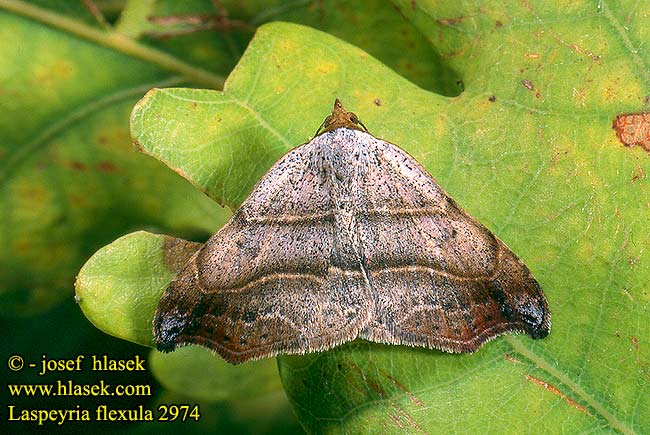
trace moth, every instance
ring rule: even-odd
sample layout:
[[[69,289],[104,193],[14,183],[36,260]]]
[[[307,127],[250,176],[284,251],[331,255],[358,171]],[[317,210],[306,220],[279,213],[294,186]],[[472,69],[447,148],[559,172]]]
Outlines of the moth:
[[[322,351],[358,338],[385,344],[425,347],[454,353],[473,352],[484,343],[504,333],[523,332],[538,340],[550,333],[550,312],[546,297],[530,271],[508,247],[455,202],[413,157],[396,145],[372,136],[354,113],[346,111],[337,98],[333,110],[310,141],[289,151],[269,169],[228,222],[199,249],[169,286],[158,304],[152,327],[158,349],[165,352],[190,343],[211,347],[231,364],[282,354],[299,354]]]

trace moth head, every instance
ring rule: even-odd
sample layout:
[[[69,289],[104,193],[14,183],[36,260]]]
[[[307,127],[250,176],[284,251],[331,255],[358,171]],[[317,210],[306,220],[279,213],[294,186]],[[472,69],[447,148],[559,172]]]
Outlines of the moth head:
[[[364,124],[359,119],[356,114],[346,111],[338,98],[334,101],[334,106],[331,114],[327,116],[317,131],[316,136],[320,134],[335,130],[335,129],[344,127],[345,128],[353,129],[367,132],[368,131]]]

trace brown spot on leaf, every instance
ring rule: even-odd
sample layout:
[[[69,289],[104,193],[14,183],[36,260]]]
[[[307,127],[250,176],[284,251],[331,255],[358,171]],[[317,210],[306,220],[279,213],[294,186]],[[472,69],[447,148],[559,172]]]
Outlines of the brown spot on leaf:
[[[536,53],[527,53],[526,56],[527,58],[532,59],[538,59],[540,56],[540,54]]]
[[[530,80],[526,79],[525,79],[521,81],[522,86],[531,91],[535,91],[535,94],[534,94],[536,98],[540,98],[541,97],[541,93],[537,90],[535,88],[533,84]]]
[[[495,27],[499,28],[503,26],[503,24],[500,20],[496,20],[495,23]]]
[[[368,384],[372,390],[376,392],[379,396],[379,397],[383,399],[387,397],[388,397],[385,390],[383,388],[376,380],[372,379],[368,381]]]
[[[400,433],[415,433],[411,430],[415,430],[417,434],[418,433],[424,435],[429,435],[415,420],[412,415],[407,412],[396,403],[391,401],[390,405],[392,406],[393,410],[392,412],[389,412],[389,417],[400,429]]]
[[[641,146],[645,151],[650,151],[650,112],[641,112],[639,113],[630,113],[617,115],[613,123],[612,127],[615,131],[618,138],[625,146],[631,147],[637,145]]]
[[[591,52],[592,51],[582,49],[581,47],[576,44],[570,44],[569,47],[574,51],[579,54],[589,57],[591,60],[595,61],[599,61],[602,57]]]
[[[567,404],[584,413],[588,415],[593,417],[593,415],[587,411],[585,407],[576,402],[558,389],[558,388],[544,381],[534,377],[530,375],[525,375],[526,379],[531,382],[542,387],[553,394],[565,400]]]
[[[633,176],[631,180],[632,183],[645,178],[645,174],[643,168],[639,165],[637,165],[637,170]]]
[[[70,164],[70,168],[77,171],[83,172],[87,170],[87,166],[85,163],[78,161],[71,161]]]
[[[415,0],[411,0],[410,5],[412,10],[416,10],[417,8],[417,1]]]
[[[633,335],[629,337],[635,352],[635,364],[640,368],[641,372],[645,378],[650,379],[650,361],[641,359],[640,354],[639,342],[637,337]]]
[[[458,50],[446,52],[441,53],[441,57],[444,59],[452,59],[456,57],[463,56],[466,52],[469,47],[470,46],[466,45],[464,47]]]
[[[523,364],[521,363],[523,362],[509,354],[504,354],[504,359],[511,362],[519,364]]]
[[[389,417],[401,430],[405,429],[405,427],[402,423],[397,413],[389,413]]]
[[[101,172],[110,173],[118,172],[118,168],[112,162],[104,160],[105,161],[100,161],[96,166],[97,170]]]
[[[463,22],[465,18],[464,16],[460,16],[456,17],[443,19],[437,19],[436,21],[437,23],[442,25],[451,26]]]
[[[165,236],[163,247],[163,258],[165,266],[171,271],[175,273],[179,273],[192,256],[202,245],[201,243],[192,242],[179,238],[174,238],[169,236]]]
[[[345,379],[348,385],[354,388],[358,393],[363,395],[367,394],[367,388],[365,388],[365,383],[366,377],[360,367],[350,361],[346,361],[345,366],[338,364],[342,367],[346,367],[347,370],[345,370],[342,372]],[[363,387],[359,384],[363,384],[364,389]]]
[[[102,145],[104,145],[108,144],[109,140],[108,140],[107,136],[103,135],[104,134],[99,134],[97,137],[97,142]]]
[[[385,377],[391,381],[395,387],[396,387],[401,391],[406,394],[410,401],[417,406],[421,407],[424,405],[422,401],[411,393],[409,390],[392,376],[388,373],[382,371]]]

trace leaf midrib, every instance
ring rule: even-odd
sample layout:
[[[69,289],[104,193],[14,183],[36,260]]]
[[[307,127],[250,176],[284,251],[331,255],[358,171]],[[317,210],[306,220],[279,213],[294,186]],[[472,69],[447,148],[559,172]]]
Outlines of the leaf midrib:
[[[507,336],[503,338],[512,348],[516,353],[525,358],[567,387],[575,396],[580,399],[592,409],[598,413],[600,417],[604,419],[610,427],[626,435],[641,435],[633,429],[627,426],[611,412],[601,403],[563,372],[555,367],[540,355],[536,353],[524,345],[518,337],[514,336]],[[315,415],[309,408],[304,406],[298,402],[293,402],[294,406],[298,407],[304,412],[312,416],[315,420],[322,421],[336,421],[345,422],[358,411],[376,403],[384,403],[386,399],[373,400],[367,401],[351,409],[345,414],[339,417],[327,418]],[[464,373],[465,375],[482,370],[485,364]],[[453,380],[437,386],[436,387],[453,384]],[[487,366],[498,359],[486,362]],[[316,359],[309,364],[314,364]]]
[[[560,370],[556,368],[545,359],[521,343],[519,339],[515,337],[506,337],[505,339],[512,347],[515,351],[533,363],[566,386],[578,397],[587,404],[594,410],[608,423],[610,427],[626,435],[641,435],[627,426],[603,405],[566,374]]]

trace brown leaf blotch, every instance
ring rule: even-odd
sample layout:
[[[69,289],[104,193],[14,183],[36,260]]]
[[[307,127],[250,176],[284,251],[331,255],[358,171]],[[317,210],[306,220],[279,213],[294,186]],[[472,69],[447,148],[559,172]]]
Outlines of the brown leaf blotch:
[[[586,408],[575,401],[569,397],[561,391],[556,387],[542,380],[527,374],[525,377],[527,380],[545,389],[555,395],[561,398],[569,405],[581,412],[593,417],[593,416]]]
[[[641,112],[637,113],[620,114],[615,117],[612,127],[615,131],[616,135],[620,142],[629,147],[640,146],[646,151],[650,152],[650,112]]]
[[[78,161],[71,161],[70,164],[70,168],[77,171],[83,172],[87,170],[87,166],[85,163]]]
[[[118,172],[118,170],[117,166],[112,163],[112,162],[104,160],[105,161],[101,161],[96,165],[96,169],[101,172],[107,173],[111,173]]]
[[[461,23],[464,21],[465,17],[463,16],[457,16],[459,17],[455,17],[443,19],[437,19],[436,22],[441,25],[450,26]]]

